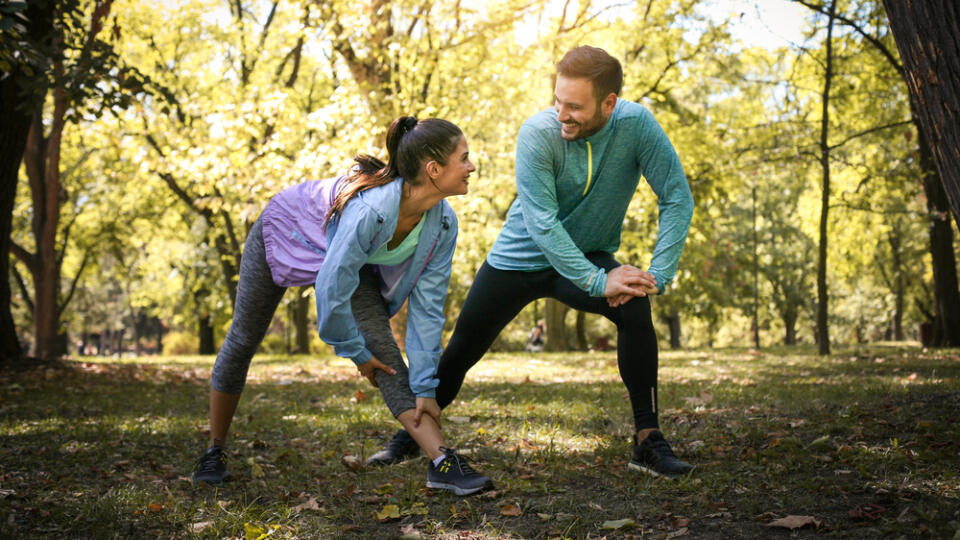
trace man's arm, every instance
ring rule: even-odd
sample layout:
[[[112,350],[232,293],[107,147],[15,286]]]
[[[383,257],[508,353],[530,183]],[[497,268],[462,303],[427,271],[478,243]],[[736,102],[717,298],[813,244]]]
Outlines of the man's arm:
[[[688,232],[694,206],[694,201],[681,164],[674,148],[667,136],[649,111],[644,108],[644,118],[639,145],[638,165],[642,174],[659,199],[659,222],[658,235],[649,270],[656,280],[656,287],[660,293],[676,274],[679,260]]]

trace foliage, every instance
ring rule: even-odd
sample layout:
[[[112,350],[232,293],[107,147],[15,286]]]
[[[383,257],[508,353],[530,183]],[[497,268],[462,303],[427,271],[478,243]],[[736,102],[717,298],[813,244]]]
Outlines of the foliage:
[[[464,498],[424,490],[426,460],[418,459],[387,469],[352,469],[341,460],[345,456],[367,457],[393,433],[392,419],[377,392],[356,375],[351,362],[331,356],[261,357],[254,362],[229,445],[229,465],[237,480],[218,490],[192,487],[188,476],[203,447],[209,357],[144,357],[121,362],[74,362],[29,371],[0,373],[0,518],[8,535],[31,537],[83,536],[242,537],[253,529],[282,538],[327,537],[362,538],[400,536],[403,528],[424,538],[522,538],[548,535],[569,538],[622,535],[751,538],[769,536],[767,524],[789,515],[813,516],[820,528],[798,530],[799,537],[873,538],[923,535],[951,538],[956,532],[958,445],[955,414],[960,398],[960,364],[956,349],[930,353],[915,348],[861,347],[820,358],[807,349],[788,348],[762,355],[740,349],[665,353],[661,360],[661,424],[678,454],[698,466],[691,477],[667,483],[627,470],[632,424],[613,354],[496,354],[473,369],[459,400],[444,414],[446,439],[496,482],[495,492]]]

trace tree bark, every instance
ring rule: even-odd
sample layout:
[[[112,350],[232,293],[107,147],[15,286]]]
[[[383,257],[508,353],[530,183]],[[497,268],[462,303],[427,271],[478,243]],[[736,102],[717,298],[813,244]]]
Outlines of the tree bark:
[[[22,94],[23,75],[18,73],[0,80],[0,99],[4,121],[0,123],[0,366],[21,361],[22,353],[11,310],[11,294],[9,274],[10,248],[10,240],[12,229],[12,215],[18,183],[20,166],[32,117],[32,108]]]
[[[960,227],[960,38],[960,9],[955,0],[931,0],[921,1],[883,0],[892,32],[904,66],[906,83],[923,133],[926,137],[956,222]],[[950,329],[955,333],[960,333],[960,326]]]
[[[585,319],[585,312],[581,311],[577,311],[576,316],[576,332],[579,351],[586,351],[590,348],[586,338]]]
[[[564,304],[552,298],[547,298],[545,303],[546,339],[544,346],[544,350],[550,352],[559,352],[568,350],[566,325],[565,318],[566,313],[569,308]]]
[[[681,349],[681,322],[679,313],[674,307],[670,312],[667,318],[670,336],[670,345],[671,349],[677,350]]]
[[[949,218],[949,201],[938,174],[924,174],[923,185],[927,200],[927,208],[930,221],[929,230],[930,249],[934,279],[934,305],[933,336],[929,345],[933,347],[960,347],[960,288],[957,277],[956,261],[953,246],[954,242],[953,231]],[[934,171],[933,158],[924,133],[920,131],[919,149],[921,166],[924,171]]]
[[[0,365],[21,361],[23,355],[11,312],[11,294],[9,277],[12,223],[12,216],[20,167],[34,113],[42,107],[43,101],[39,96],[45,93],[45,77],[41,66],[31,65],[32,73],[25,72],[22,65],[16,65],[0,79],[0,135]],[[53,6],[45,2],[31,2],[26,4],[26,40],[32,46],[45,45],[50,38],[53,27]]]
[[[828,15],[824,80],[822,95],[822,105],[820,147],[820,158],[822,170],[822,186],[821,209],[819,228],[819,238],[817,284],[818,301],[817,308],[817,324],[818,350],[821,355],[830,355],[830,345],[828,321],[828,295],[826,275],[827,267],[827,253],[830,188],[830,147],[828,143],[829,129],[829,101],[833,74],[832,39],[836,1],[830,4]]]

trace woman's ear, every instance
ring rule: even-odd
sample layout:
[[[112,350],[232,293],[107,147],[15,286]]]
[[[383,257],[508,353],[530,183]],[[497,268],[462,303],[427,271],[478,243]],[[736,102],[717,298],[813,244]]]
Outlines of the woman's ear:
[[[425,165],[425,171],[427,175],[430,179],[435,179],[439,177],[440,173],[440,165],[434,160],[430,160]]]

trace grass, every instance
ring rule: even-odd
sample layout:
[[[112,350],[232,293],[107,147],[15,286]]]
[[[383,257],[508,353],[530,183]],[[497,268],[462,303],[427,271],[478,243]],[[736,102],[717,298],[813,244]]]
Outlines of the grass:
[[[352,364],[333,357],[257,357],[233,427],[229,463],[236,479],[221,489],[192,487],[188,476],[206,441],[207,379],[212,358],[196,357],[79,360],[33,370],[0,372],[0,537],[47,538],[180,537],[217,538],[609,538],[904,537],[960,538],[960,352],[877,346],[844,350],[823,359],[806,350],[783,349],[756,354],[745,350],[663,352],[660,370],[661,424],[678,454],[698,466],[693,476],[671,482],[627,471],[632,427],[625,389],[619,381],[614,353],[491,354],[470,373],[459,400],[444,413],[446,438],[496,481],[496,491],[465,498],[424,490],[426,460],[418,459],[387,469],[350,469],[344,456],[365,457],[380,447],[397,426],[376,391],[356,376]],[[819,524],[793,530],[766,525],[788,515],[812,516]]]

